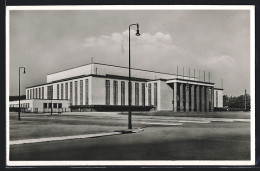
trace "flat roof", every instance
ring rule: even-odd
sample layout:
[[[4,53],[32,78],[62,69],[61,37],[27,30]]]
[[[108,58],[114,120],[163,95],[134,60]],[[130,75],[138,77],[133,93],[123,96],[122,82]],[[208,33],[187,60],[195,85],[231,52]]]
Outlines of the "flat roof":
[[[93,64],[95,64],[109,66],[121,68],[128,69],[129,67],[120,66],[108,64],[98,63],[92,62],[94,63],[90,63],[75,67],[71,67],[73,68],[66,69],[59,71],[48,74],[46,75],[49,75],[65,71],[81,67]],[[150,72],[164,74],[173,75],[177,76],[177,74],[162,72],[148,70],[135,68],[131,68],[131,70],[136,70]]]
[[[41,86],[46,85],[57,83],[59,82],[72,80],[80,78],[91,77],[89,76],[98,77],[104,78],[117,79],[128,80],[129,77],[116,75],[108,75],[110,74],[102,75],[91,74],[87,75],[82,75],[68,78],[59,80],[56,80],[52,82],[42,84],[26,87],[26,89],[30,88],[37,87]],[[135,77],[131,77],[131,80],[134,81],[149,81],[149,79],[139,78]]]
[[[225,90],[222,88],[215,88],[214,86],[214,89],[219,90]]]

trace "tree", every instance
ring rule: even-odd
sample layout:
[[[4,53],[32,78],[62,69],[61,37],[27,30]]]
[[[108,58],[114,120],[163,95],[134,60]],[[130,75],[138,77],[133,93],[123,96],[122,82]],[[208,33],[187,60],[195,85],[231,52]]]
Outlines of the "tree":
[[[228,106],[229,101],[228,100],[228,96],[227,95],[223,95],[223,106]]]
[[[228,106],[230,108],[236,108],[245,109],[245,97],[246,99],[246,110],[249,110],[251,108],[250,103],[250,95],[248,94],[244,95],[241,95],[237,97],[232,97],[234,96],[229,97],[226,95],[223,96],[223,104],[224,106]]]

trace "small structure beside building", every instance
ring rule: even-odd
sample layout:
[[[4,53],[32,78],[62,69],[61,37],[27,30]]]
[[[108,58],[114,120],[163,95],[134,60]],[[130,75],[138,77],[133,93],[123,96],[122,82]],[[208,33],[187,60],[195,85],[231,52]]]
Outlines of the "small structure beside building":
[[[46,99],[27,99],[25,100],[20,100],[20,102],[21,112],[34,113],[51,113],[51,110],[53,113],[58,112],[66,112],[70,111],[70,101],[68,100],[58,100],[52,99],[54,100]],[[18,111],[19,105],[19,101],[10,101],[9,103],[10,111]]]

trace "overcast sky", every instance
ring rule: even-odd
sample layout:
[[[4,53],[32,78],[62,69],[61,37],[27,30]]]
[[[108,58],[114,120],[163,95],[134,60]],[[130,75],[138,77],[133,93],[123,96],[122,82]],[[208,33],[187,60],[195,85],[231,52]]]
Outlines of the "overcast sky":
[[[95,62],[124,66],[128,66],[128,26],[133,23],[139,23],[141,36],[137,37],[132,32],[131,43],[131,49],[132,67],[171,73],[176,73],[179,65],[179,74],[182,73],[182,67],[185,67],[185,75],[188,75],[188,68],[191,68],[191,75],[193,75],[193,70],[196,69],[196,77],[198,77],[198,70],[210,72],[210,81],[215,82],[215,87],[221,88],[221,78],[223,78],[224,86],[224,94],[235,96],[243,94],[245,88],[249,93],[250,89],[250,21],[249,10],[176,10],[132,11],[85,11],[36,11],[10,11],[10,95],[18,95],[18,66],[26,66],[26,74],[21,74],[21,88],[22,94],[25,94],[25,87],[46,83],[46,75],[50,73],[89,63],[92,56]],[[206,81],[208,81],[208,76],[206,73]]]

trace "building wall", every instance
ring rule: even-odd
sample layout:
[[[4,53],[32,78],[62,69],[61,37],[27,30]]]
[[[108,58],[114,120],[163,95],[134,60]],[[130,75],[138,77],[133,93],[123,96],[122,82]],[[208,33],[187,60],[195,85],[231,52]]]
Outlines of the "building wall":
[[[51,74],[47,75],[47,83],[58,80],[74,77],[82,75],[88,75],[92,74],[97,75],[108,75],[106,74],[114,75],[127,76],[129,75],[129,71],[128,67],[123,67],[110,65],[94,63],[66,70]],[[177,78],[175,74],[156,72],[157,71],[150,71],[138,69],[133,69],[132,67],[131,72],[131,76],[133,77],[149,79],[170,79]],[[179,78],[188,79],[194,80],[194,78],[190,78],[186,76],[182,77],[183,76],[179,76]],[[199,80],[196,77],[195,80]]]
[[[23,105],[27,104],[29,104],[29,106],[27,105],[28,107],[32,107],[33,105],[33,101],[31,100],[20,100],[21,107],[23,107]],[[9,101],[9,107],[19,107],[19,101],[18,100],[16,101]]]
[[[158,109],[159,110],[173,110],[173,106],[172,102],[173,100],[173,89],[165,82],[167,81],[160,81],[160,87],[159,89],[160,95],[159,97],[160,105]]]
[[[67,110],[65,111],[69,111],[70,102],[67,100],[46,100],[34,99],[31,99],[27,100],[22,100],[20,101],[21,107],[21,108],[24,107],[28,108],[29,111],[34,112],[32,111],[44,112],[44,103],[60,103],[62,104],[62,108],[64,109],[66,108]],[[9,103],[9,107],[19,107],[19,101],[10,101]],[[24,106],[26,105],[24,104],[30,104],[28,105]],[[52,110],[55,111],[55,109]],[[37,111],[36,109],[37,107]]]
[[[219,108],[223,107],[223,90],[215,89],[214,90],[214,107],[221,107]]]
[[[42,85],[30,88],[27,88],[26,91],[27,92],[28,89],[29,93],[26,93],[26,94],[26,99],[44,99],[48,99],[48,86],[53,86],[53,99],[57,99],[66,100],[66,93],[65,95],[66,89],[66,83],[68,83],[68,97],[69,101],[72,97],[72,103],[74,105],[80,105],[80,82],[82,79],[83,83],[83,100],[82,102],[84,106],[86,104],[86,100],[85,87],[86,83],[85,80],[88,79],[89,81],[89,87],[88,85],[89,91],[89,104],[91,104],[91,97],[90,99],[92,92],[91,90],[92,86],[91,81],[91,77],[85,77],[81,78],[65,81],[50,84],[46,85]],[[41,98],[39,98],[39,94],[37,90],[37,97],[36,94],[36,88],[38,91],[40,87],[41,89],[41,93],[42,95],[42,87],[44,87],[44,96],[42,96],[41,94]],[[75,102],[75,84],[77,80],[77,90],[78,88],[77,95],[77,104]],[[72,83],[72,96],[71,98],[70,95],[70,83]],[[63,83],[63,98],[61,98],[61,86]],[[34,96],[31,98],[30,97],[30,92],[33,92],[34,89]],[[57,85],[59,85],[59,96],[58,98],[57,89]]]
[[[118,101],[117,105],[122,105],[121,102],[121,96],[122,98],[121,91],[121,82],[124,82],[125,84],[125,105],[128,105],[128,80],[118,79],[103,78],[97,77],[92,77],[92,105],[105,105],[106,103],[106,80],[109,80],[110,82],[110,105],[114,105],[114,81],[117,81],[118,93],[117,97]],[[132,83],[132,105],[135,105],[135,83],[138,83],[139,89],[139,105],[137,106],[141,106],[142,104],[142,89],[141,84],[146,82],[136,81],[131,81]],[[147,87],[144,88],[147,89]]]
[[[85,65],[83,66],[79,66],[81,67],[74,68],[67,70],[62,71],[55,73],[47,75],[47,83],[49,83],[53,81],[67,78],[74,77],[82,75],[87,75],[91,74],[91,65]]]

